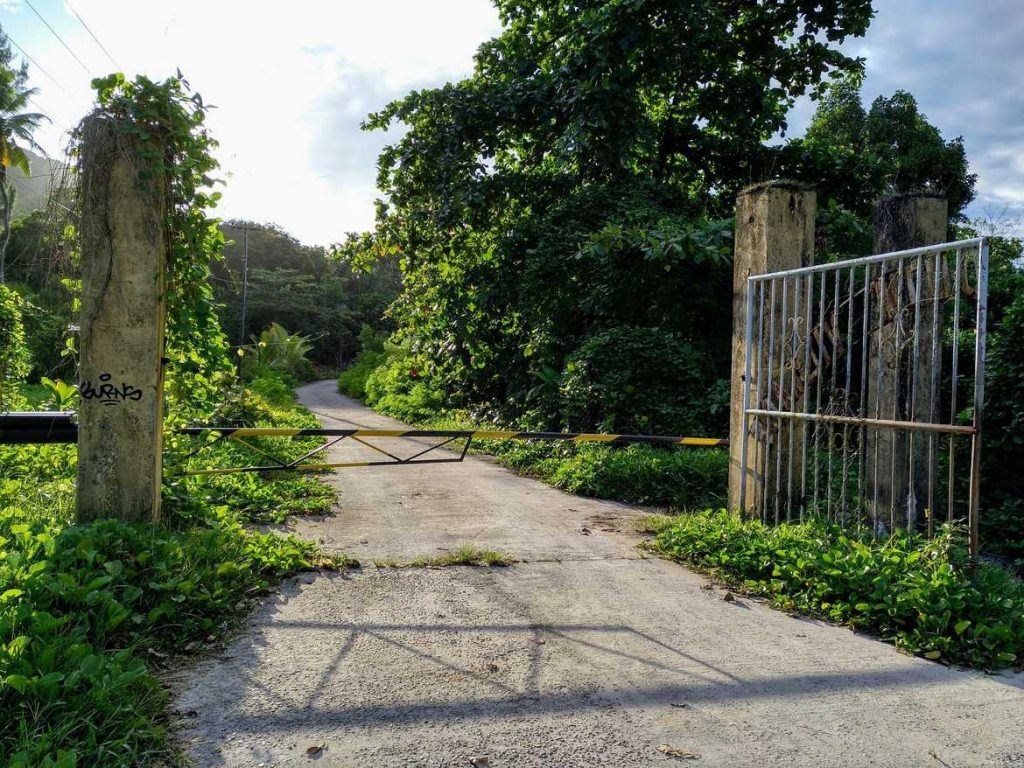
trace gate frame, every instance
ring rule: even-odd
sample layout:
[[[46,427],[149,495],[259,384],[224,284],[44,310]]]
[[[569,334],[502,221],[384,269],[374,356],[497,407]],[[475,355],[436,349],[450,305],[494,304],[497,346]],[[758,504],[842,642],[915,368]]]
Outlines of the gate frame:
[[[902,429],[971,437],[968,510],[969,552],[971,559],[975,559],[979,551],[980,474],[983,422],[989,264],[989,243],[987,237],[976,237],[839,261],[754,275],[747,277],[745,325],[742,430],[740,465],[739,509],[746,509],[747,475],[749,468],[749,446],[751,417],[801,420],[806,422],[841,424],[880,429]],[[801,412],[751,408],[752,351],[754,328],[754,301],[756,284],[832,271],[838,275],[842,270],[894,261],[902,274],[908,260],[934,254],[940,258],[943,253],[954,251],[960,256],[963,252],[977,248],[976,263],[976,290],[973,418],[971,426],[932,422],[906,421],[830,415],[808,411]],[[954,338],[953,378],[957,375],[958,340]],[[916,317],[920,315],[921,287],[918,281],[918,296],[914,301]],[[958,301],[960,285],[954,285]],[[762,327],[766,318],[758,317]],[[951,405],[955,406],[955,388]],[[951,413],[950,423],[955,419],[955,413]]]

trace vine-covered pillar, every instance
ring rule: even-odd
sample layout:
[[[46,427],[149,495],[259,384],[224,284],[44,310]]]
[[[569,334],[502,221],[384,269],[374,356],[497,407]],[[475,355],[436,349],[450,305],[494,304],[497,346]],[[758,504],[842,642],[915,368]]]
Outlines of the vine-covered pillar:
[[[753,185],[741,191],[736,201],[732,319],[733,326],[732,347],[730,437],[729,505],[732,510],[741,507],[742,459],[743,443],[747,442],[747,463],[743,513],[760,512],[764,497],[766,440],[771,439],[770,430],[752,430],[745,435],[744,422],[744,381],[747,368],[746,344],[748,276],[809,266],[814,263],[814,241],[816,206],[816,193],[804,185],[792,182],[776,181]],[[782,338],[781,329],[788,325],[780,292],[775,298],[776,307],[773,313],[769,298],[764,307],[762,317],[775,317],[778,336]],[[803,466],[795,466],[799,458],[786,452],[780,457],[787,463],[782,472],[788,477],[790,461],[794,463],[793,474],[799,476]],[[752,344],[752,370],[756,375],[757,362],[763,358]],[[795,302],[790,301],[786,311],[792,314]],[[751,407],[761,407],[752,400]]]
[[[160,504],[163,403],[162,362],[165,320],[165,194],[163,173],[142,154],[137,138],[108,117],[91,115],[81,125],[82,251],[82,287],[80,337],[80,391],[77,496],[77,516],[81,522],[109,516],[132,522],[159,520]]]

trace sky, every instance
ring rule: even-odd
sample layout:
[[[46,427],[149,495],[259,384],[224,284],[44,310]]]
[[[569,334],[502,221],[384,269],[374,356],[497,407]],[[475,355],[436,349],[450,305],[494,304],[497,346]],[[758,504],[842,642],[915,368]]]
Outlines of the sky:
[[[209,118],[225,183],[218,216],[277,223],[308,244],[330,244],[372,226],[377,154],[390,136],[359,130],[364,115],[413,89],[434,86],[469,75],[476,46],[499,31],[498,15],[489,0],[295,0],[286,4],[259,0],[0,0],[0,25],[30,58],[31,83],[39,88],[34,104],[54,121],[39,132],[39,142],[50,155],[59,156],[68,139],[66,133],[91,108],[90,78],[117,70],[161,79],[179,68],[207,103],[216,105]],[[921,109],[947,138],[963,135],[973,171],[979,175],[978,198],[967,214],[996,220],[1004,227],[1019,231],[1024,214],[1024,77],[1024,2],[1017,0],[875,0],[876,17],[866,37],[846,43],[845,50],[868,61],[864,93],[868,100],[904,87],[917,97]],[[814,106],[806,99],[793,108],[789,136],[803,132]]]

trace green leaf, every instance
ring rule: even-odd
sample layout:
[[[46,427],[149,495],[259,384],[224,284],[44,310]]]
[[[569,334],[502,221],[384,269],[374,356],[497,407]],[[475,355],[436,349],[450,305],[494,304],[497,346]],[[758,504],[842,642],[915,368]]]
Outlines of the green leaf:
[[[82,675],[88,677],[92,677],[99,673],[103,666],[103,658],[95,654],[91,654],[83,659],[80,664],[79,669]]]
[[[9,685],[20,693],[25,693],[30,683],[29,678],[19,674],[11,674],[6,677],[4,681],[6,685]]]

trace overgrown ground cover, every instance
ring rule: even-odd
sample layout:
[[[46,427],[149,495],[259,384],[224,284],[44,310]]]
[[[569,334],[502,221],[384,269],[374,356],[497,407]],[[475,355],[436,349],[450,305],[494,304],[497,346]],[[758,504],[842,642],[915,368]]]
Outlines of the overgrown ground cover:
[[[981,562],[970,570],[963,532],[947,528],[931,540],[901,533],[886,539],[874,538],[869,531],[854,531],[812,522],[772,527],[720,510],[657,519],[652,547],[663,556],[686,563],[722,579],[746,593],[766,597],[779,608],[844,624],[872,633],[906,651],[936,660],[986,669],[1020,666],[1024,660],[1024,584],[1001,566]]]
[[[0,455],[0,764],[15,766],[132,766],[174,763],[178,758],[168,739],[166,715],[167,696],[155,675],[169,654],[195,652],[218,640],[261,594],[282,577],[316,566],[331,566],[311,544],[293,538],[254,531],[249,523],[294,512],[321,511],[330,506],[332,492],[312,477],[265,479],[250,474],[181,479],[168,470],[163,525],[158,527],[102,521],[89,525],[73,524],[75,456],[72,446],[3,446]],[[235,415],[277,426],[310,426],[316,419],[282,394],[282,384],[265,379],[236,400]],[[219,442],[191,461],[220,465],[251,460],[234,445]],[[169,465],[193,448],[169,437]],[[307,446],[279,444],[273,449],[293,455]]]
[[[138,141],[139,186],[144,190],[157,181],[163,181],[168,204],[164,221],[168,286],[164,392],[166,408],[164,509],[160,524],[128,524],[112,519],[81,525],[74,523],[75,453],[71,446],[0,446],[0,764],[14,766],[166,766],[180,762],[167,734],[166,695],[155,674],[171,654],[193,652],[219,640],[251,603],[280,578],[316,566],[332,566],[311,543],[258,530],[252,523],[279,520],[288,513],[325,511],[334,495],[314,478],[247,474],[185,476],[183,468],[252,464],[255,454],[239,444],[179,436],[174,428],[189,423],[299,427],[316,425],[316,419],[293,401],[286,362],[304,363],[304,341],[289,337],[287,346],[259,344],[242,384],[237,377],[209,283],[209,263],[220,258],[225,238],[209,214],[219,195],[211,191],[214,141],[204,127],[205,105],[180,76],[159,82],[115,75],[95,81],[97,113]],[[28,378],[33,357],[25,339],[25,300],[0,284],[0,409],[74,407],[75,387]],[[292,459],[317,446],[313,441],[256,440],[260,449]],[[77,281],[68,280],[65,312],[76,313]],[[81,130],[75,133],[74,157],[91,151]],[[62,346],[73,371],[75,340],[70,336]],[[64,231],[70,249],[78,249],[73,226]]]

